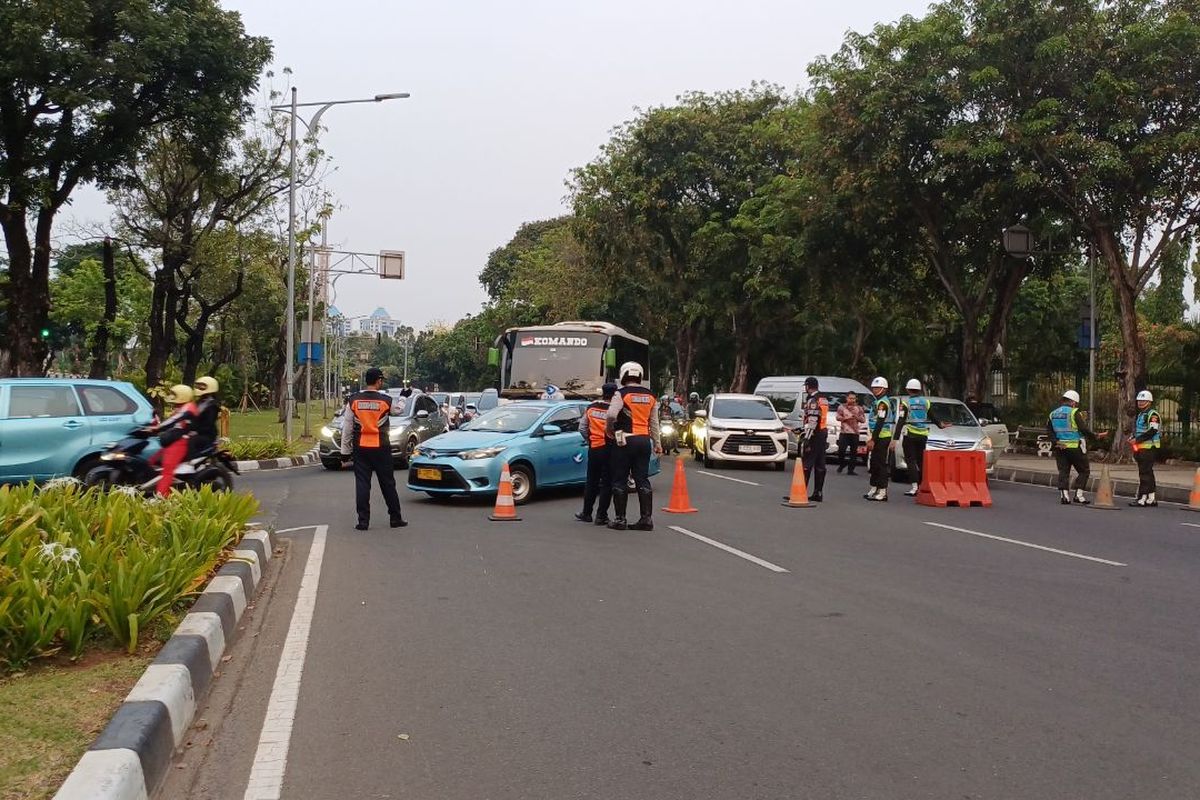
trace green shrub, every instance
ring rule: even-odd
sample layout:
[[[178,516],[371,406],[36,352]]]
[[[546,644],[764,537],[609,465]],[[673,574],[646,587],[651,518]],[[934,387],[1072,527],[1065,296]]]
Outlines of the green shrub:
[[[132,492],[87,490],[70,481],[52,481],[40,489],[30,485],[0,487],[0,668],[18,668],[32,659],[64,650],[75,658],[98,632],[105,631],[132,653],[147,626],[202,586],[258,509],[254,497],[203,490],[147,500]]]
[[[225,446],[236,460],[259,460],[286,457],[293,454],[293,447],[283,438],[267,438],[265,439],[233,439]]]

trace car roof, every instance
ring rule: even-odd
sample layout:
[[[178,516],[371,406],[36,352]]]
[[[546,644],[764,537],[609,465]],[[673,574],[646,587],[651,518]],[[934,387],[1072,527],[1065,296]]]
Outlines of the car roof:
[[[756,393],[765,394],[771,389],[785,389],[790,391],[795,386],[797,391],[803,388],[805,381],[810,377],[815,377],[818,382],[818,391],[830,391],[843,392],[851,390],[859,393],[870,391],[867,387],[856,379],[839,376],[805,375],[795,375],[791,376],[771,376],[761,379],[755,389]]]
[[[760,400],[764,402],[769,402],[766,397],[757,394],[741,393],[716,393],[712,395],[713,400],[720,399],[743,399]]]

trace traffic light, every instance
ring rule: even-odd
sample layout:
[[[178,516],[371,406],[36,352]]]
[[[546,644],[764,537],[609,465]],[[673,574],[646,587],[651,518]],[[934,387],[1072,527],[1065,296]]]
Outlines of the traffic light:
[[[45,340],[50,338],[51,334],[51,330],[47,327],[43,327],[40,332],[41,339]]]

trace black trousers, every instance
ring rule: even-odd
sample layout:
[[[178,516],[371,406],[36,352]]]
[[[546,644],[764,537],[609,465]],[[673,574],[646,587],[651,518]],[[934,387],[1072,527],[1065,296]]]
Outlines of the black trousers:
[[[1055,450],[1055,456],[1058,468],[1058,488],[1064,492],[1071,488],[1078,489],[1085,489],[1090,475],[1090,465],[1086,455],[1080,447],[1060,448]],[[1077,476],[1072,487],[1070,483],[1070,474],[1072,467],[1076,470]]]
[[[845,467],[852,472],[857,464],[859,438],[857,433],[840,433],[837,442],[839,464]]]
[[[905,434],[902,445],[910,483],[920,485],[923,466],[923,459],[929,437],[917,435]]]
[[[888,437],[877,440],[873,446],[869,458],[870,487],[878,489],[887,489],[889,482],[889,449],[892,439]]]
[[[812,494],[822,494],[826,471],[826,463],[828,440],[828,430],[817,430],[812,433],[803,444],[802,462],[804,467],[806,484]]]
[[[615,446],[608,445],[589,449],[583,511],[584,515],[591,516],[595,505],[597,518],[606,518],[610,507],[612,492],[612,476],[611,453]]]
[[[1146,448],[1138,451],[1135,456],[1139,474],[1139,484],[1138,495],[1142,496],[1156,492],[1156,482],[1154,471],[1155,457],[1157,453],[1157,448]]]
[[[625,496],[628,492],[628,479],[632,475],[636,489],[639,493],[652,491],[649,476],[649,465],[653,450],[650,436],[628,436],[624,447],[613,445],[610,451],[612,494]]]
[[[353,461],[356,487],[356,504],[358,523],[365,525],[369,523],[371,478],[374,474],[382,493],[390,518],[398,518],[402,516],[400,503],[397,493],[392,453],[389,447],[381,448],[355,448]]]

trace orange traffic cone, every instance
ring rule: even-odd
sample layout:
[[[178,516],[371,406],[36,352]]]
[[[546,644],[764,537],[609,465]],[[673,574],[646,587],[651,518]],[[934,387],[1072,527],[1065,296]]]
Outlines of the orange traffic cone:
[[[697,513],[698,509],[691,506],[687,487],[685,470],[682,458],[677,458],[673,485],[669,505],[661,510],[670,513]]]
[[[796,458],[789,497],[781,505],[792,508],[808,508],[815,507],[815,504],[809,501],[805,480],[802,459]]]
[[[503,465],[493,514],[488,517],[492,521],[520,521],[521,519],[516,513],[512,490],[512,477],[506,461]]]
[[[1189,503],[1183,508],[1190,511],[1200,512],[1200,468],[1197,468],[1194,477],[1194,482],[1193,487],[1190,493]]]
[[[1114,492],[1113,483],[1107,465],[1102,466],[1101,476],[1096,491],[1094,501],[1088,508],[1099,510],[1119,510],[1114,501]]]

